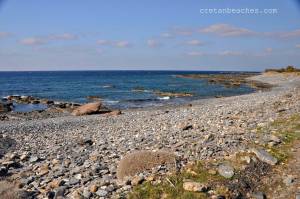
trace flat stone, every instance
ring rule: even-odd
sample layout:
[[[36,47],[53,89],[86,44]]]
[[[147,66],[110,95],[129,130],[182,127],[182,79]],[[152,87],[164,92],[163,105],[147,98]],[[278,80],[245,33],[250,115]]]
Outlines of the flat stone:
[[[276,165],[278,161],[277,158],[274,157],[264,150],[262,149],[252,149],[251,151],[256,155],[259,160],[268,164],[272,165]]]
[[[92,194],[88,189],[84,189],[82,194],[84,198],[89,199],[92,195]]]
[[[108,194],[108,192],[104,190],[100,189],[96,192],[96,194],[97,196],[102,197],[106,197]]]
[[[56,191],[54,199],[64,198],[65,190],[66,192],[66,187],[64,186],[60,187],[59,187]]]
[[[208,186],[204,184],[196,182],[188,181],[189,182],[184,182],[183,185],[183,189],[187,191],[196,192],[206,192],[208,190]]]
[[[38,161],[39,159],[39,157],[35,156],[31,156],[29,160],[30,163],[34,163]]]
[[[80,193],[78,190],[74,190],[76,191],[72,192],[72,194],[71,198],[74,199],[84,199],[84,198]]]
[[[219,165],[218,169],[218,173],[222,176],[226,178],[230,178],[233,177],[234,173],[234,168],[231,166],[227,164],[223,164]]]
[[[80,181],[80,180],[75,178],[71,178],[69,182],[69,185],[75,185],[79,183]]]
[[[20,156],[20,160],[23,161],[27,160],[28,159],[28,155],[26,154],[24,154]]]

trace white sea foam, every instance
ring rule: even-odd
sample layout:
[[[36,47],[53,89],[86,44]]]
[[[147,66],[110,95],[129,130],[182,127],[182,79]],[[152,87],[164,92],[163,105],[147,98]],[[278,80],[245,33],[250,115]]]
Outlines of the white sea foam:
[[[164,96],[166,97],[160,97],[157,99],[164,100],[169,100],[171,98],[168,96]]]
[[[116,100],[115,101],[113,100],[106,100],[108,101],[104,101],[104,103],[112,105],[112,104],[116,104],[120,102]]]

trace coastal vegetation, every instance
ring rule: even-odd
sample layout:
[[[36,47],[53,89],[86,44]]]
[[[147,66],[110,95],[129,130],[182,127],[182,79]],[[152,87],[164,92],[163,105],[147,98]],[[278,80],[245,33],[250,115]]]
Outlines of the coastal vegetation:
[[[286,68],[274,69],[266,69],[265,72],[270,72],[285,73],[299,73],[300,71],[300,69],[295,68],[297,67],[291,66],[287,66]]]
[[[158,183],[149,181],[135,187],[129,195],[129,199],[138,199],[145,198],[158,199],[162,198],[169,199],[177,198],[184,199],[197,198],[201,199],[210,198],[213,194],[214,198],[229,198],[246,197],[249,193],[253,192],[253,197],[261,195],[255,191],[258,188],[265,191],[261,196],[265,197],[265,194],[272,195],[272,190],[274,190],[274,185],[278,190],[282,186],[284,187],[288,186],[281,183],[282,179],[277,176],[285,176],[283,171],[298,165],[290,165],[287,163],[295,158],[290,151],[300,141],[300,115],[297,114],[292,116],[280,118],[275,121],[270,123],[263,128],[257,128],[256,130],[259,136],[268,136],[272,140],[263,144],[259,144],[253,143],[253,147],[263,147],[278,159],[278,163],[273,166],[263,162],[264,158],[258,161],[253,153],[249,152],[239,152],[235,154],[229,159],[225,160],[226,161],[233,165],[235,174],[232,178],[224,178],[216,168],[223,160],[215,160],[197,161],[185,167],[182,171],[161,177]],[[187,189],[184,185],[185,182],[192,182],[197,184],[199,189]],[[264,179],[270,178],[272,182],[263,180]]]

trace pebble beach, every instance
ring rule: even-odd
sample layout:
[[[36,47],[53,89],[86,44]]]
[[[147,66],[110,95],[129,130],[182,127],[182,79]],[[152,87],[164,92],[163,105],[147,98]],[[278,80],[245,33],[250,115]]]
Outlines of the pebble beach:
[[[0,121],[0,130],[2,157],[0,161],[1,168],[7,172],[1,178],[14,182],[18,182],[20,188],[29,192],[37,198],[124,198],[131,190],[135,183],[120,183],[117,177],[117,168],[120,161],[124,156],[132,152],[141,150],[158,151],[166,151],[176,155],[178,159],[176,165],[179,169],[184,167],[190,162],[197,160],[223,159],[239,151],[247,151],[251,149],[251,144],[266,140],[256,133],[255,128],[264,126],[280,117],[291,116],[300,112],[300,76],[294,75],[272,74],[262,74],[249,78],[274,86],[268,91],[229,97],[205,99],[193,101],[189,104],[128,110],[123,111],[120,115],[101,114],[82,116],[75,116],[65,113],[43,117],[31,118],[29,114],[25,119],[16,119],[17,115],[8,116],[8,120]],[[163,175],[169,171],[167,167],[161,166],[141,174],[145,179],[151,175],[159,174]]]

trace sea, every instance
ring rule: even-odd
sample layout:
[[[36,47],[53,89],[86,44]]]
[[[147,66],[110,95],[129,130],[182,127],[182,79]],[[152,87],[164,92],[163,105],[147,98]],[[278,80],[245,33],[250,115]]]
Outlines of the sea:
[[[122,109],[138,108],[188,103],[194,100],[212,98],[216,96],[228,96],[239,95],[254,92],[254,89],[246,85],[241,85],[240,87],[228,88],[223,85],[217,84],[210,84],[206,79],[198,79],[180,78],[176,75],[193,74],[215,74],[238,73],[240,72],[210,71],[45,71],[41,72],[0,72],[0,97],[12,95],[23,95],[49,99],[51,100],[81,103],[87,103],[91,101],[88,96],[99,97],[105,105],[111,108]],[[16,105],[16,111],[26,111],[46,108],[40,105]],[[161,96],[157,95],[158,90],[159,92],[190,93],[194,96],[183,97]]]

